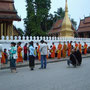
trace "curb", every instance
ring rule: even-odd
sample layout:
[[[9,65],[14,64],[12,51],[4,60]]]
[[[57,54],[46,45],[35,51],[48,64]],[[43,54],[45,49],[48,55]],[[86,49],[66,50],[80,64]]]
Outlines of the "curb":
[[[65,60],[61,59],[62,60],[58,59],[50,61],[47,61],[47,65],[49,63],[55,63],[63,61],[66,61],[70,58],[65,58],[63,59]],[[25,65],[19,64],[21,65],[15,66],[18,68],[30,66],[27,64],[23,64]],[[11,68],[8,66],[6,67],[1,67],[0,70],[9,69]],[[82,58],[89,58],[90,56],[82,56]],[[35,63],[35,65],[40,65],[42,63],[38,62],[40,63]]]

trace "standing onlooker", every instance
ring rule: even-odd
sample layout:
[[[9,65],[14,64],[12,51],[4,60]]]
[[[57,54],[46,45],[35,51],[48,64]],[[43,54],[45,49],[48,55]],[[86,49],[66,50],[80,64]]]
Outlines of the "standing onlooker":
[[[45,68],[46,70],[47,63],[46,59],[47,51],[47,45],[43,42],[45,41],[41,40],[40,50],[41,54],[41,65],[40,69],[41,69]]]
[[[7,49],[4,49],[4,51],[5,63],[6,65],[8,62],[8,58]]]
[[[27,47],[27,42],[24,47],[24,60],[27,61],[27,52],[28,48]]]
[[[35,50],[33,46],[33,41],[32,41],[28,44],[30,44],[29,47],[29,52],[30,50],[29,57],[29,67],[32,69],[30,70],[34,70],[35,62]]]
[[[17,64],[19,62],[23,62],[22,53],[21,43],[20,41],[17,45],[17,53],[18,53]]]
[[[16,49],[15,45],[16,45],[13,41],[11,44],[11,47],[9,51],[10,57],[10,66],[11,72],[15,72],[16,74]]]

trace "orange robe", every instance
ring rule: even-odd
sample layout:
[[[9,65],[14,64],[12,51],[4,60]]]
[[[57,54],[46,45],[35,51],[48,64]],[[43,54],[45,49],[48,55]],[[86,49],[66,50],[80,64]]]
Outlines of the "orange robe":
[[[40,47],[40,44],[37,49],[38,57],[39,62],[41,59]]]
[[[87,44],[85,44],[84,47],[84,54],[87,54]]]
[[[6,60],[5,59],[4,53],[2,51],[1,63],[4,64],[5,64]]]
[[[71,50],[71,45],[70,42],[67,46],[68,50],[68,56],[70,56]]]
[[[64,59],[66,57],[66,53],[67,47],[65,43],[63,46],[62,55]]]
[[[55,58],[55,54],[56,46],[54,44],[51,50],[51,58]]]
[[[81,54],[82,52],[82,48],[81,50],[82,45],[80,43],[79,45],[79,50]]]
[[[77,42],[75,45],[75,50],[77,50],[78,46]]]
[[[61,54],[62,44],[59,44],[58,47],[57,54],[57,58],[60,59],[61,58]]]
[[[17,63],[19,62],[23,62],[22,53],[22,48],[19,46],[17,50],[18,56],[17,61],[16,59]]]

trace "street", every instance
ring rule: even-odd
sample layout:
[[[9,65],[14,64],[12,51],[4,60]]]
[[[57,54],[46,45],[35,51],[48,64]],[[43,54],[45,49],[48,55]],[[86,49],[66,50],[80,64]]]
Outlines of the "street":
[[[17,72],[19,73],[11,73],[9,69],[1,70],[0,73],[0,90],[90,90],[90,69],[89,71],[90,65],[90,58],[84,58],[81,66],[76,68],[73,68],[71,65],[71,68],[68,68],[67,66],[67,62],[65,61],[55,63],[51,63],[50,65],[50,62],[47,66],[47,69],[42,69],[44,70],[37,69],[41,66],[40,65],[36,65],[35,69],[34,71],[30,71],[29,67],[17,68]]]

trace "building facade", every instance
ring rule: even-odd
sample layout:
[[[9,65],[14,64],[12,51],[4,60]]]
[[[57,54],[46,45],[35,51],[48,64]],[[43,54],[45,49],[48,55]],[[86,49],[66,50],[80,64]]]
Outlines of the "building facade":
[[[66,0],[65,9],[65,15],[63,20],[57,20],[55,24],[54,24],[49,32],[50,37],[51,36],[64,37],[74,37],[75,34],[73,34],[77,32],[75,30],[72,25],[72,24],[68,15],[68,9],[67,0]]]
[[[82,38],[90,38],[90,15],[89,17],[85,17],[85,18],[80,20],[80,22],[77,32],[78,30],[78,36]]]
[[[13,36],[14,33],[13,28],[13,21],[21,21],[21,19],[17,14],[17,12],[14,5],[14,0],[0,0],[0,39],[2,35],[3,36]]]
[[[57,20],[53,25],[51,29],[48,33],[49,36],[54,36],[59,37],[60,35],[60,33],[62,25],[63,20]],[[77,33],[73,26],[71,26],[72,30],[74,31],[74,35]]]

